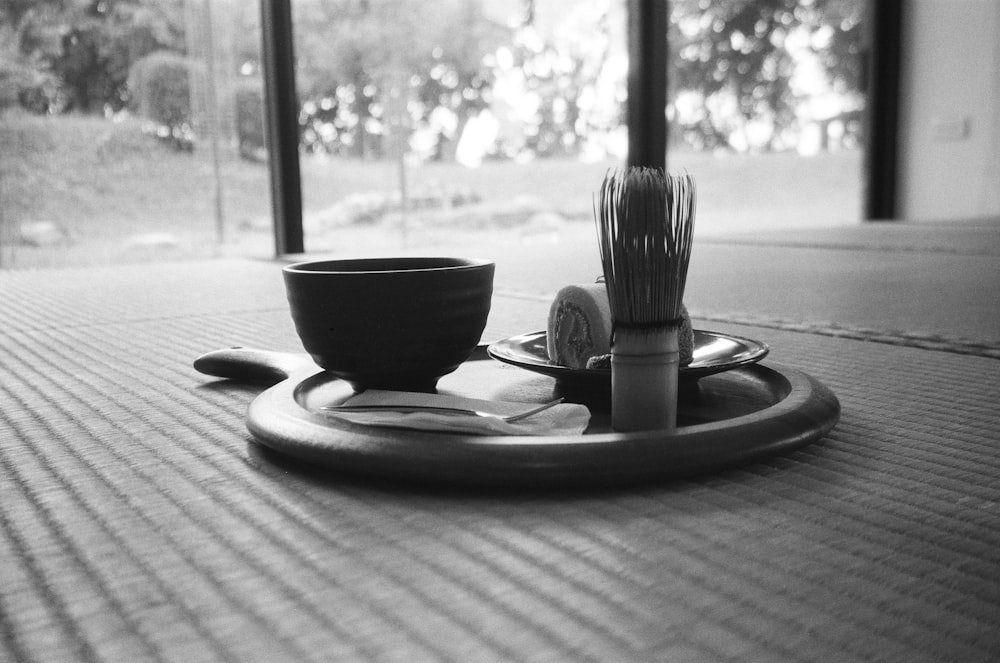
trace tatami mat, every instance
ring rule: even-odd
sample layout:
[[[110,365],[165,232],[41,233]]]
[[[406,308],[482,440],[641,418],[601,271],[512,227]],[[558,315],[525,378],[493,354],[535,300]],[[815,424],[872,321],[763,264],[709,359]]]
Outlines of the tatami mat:
[[[143,304],[54,291],[35,297],[34,280],[21,274],[5,281],[2,305],[11,323],[0,332],[0,532],[0,659],[22,661],[226,660],[815,661],[841,660],[990,661],[1000,658],[1000,369],[997,360],[852,339],[716,322],[710,328],[764,340],[773,348],[768,361],[794,366],[824,381],[842,400],[841,423],[821,442],[766,462],[688,481],[589,491],[454,491],[319,472],[257,447],[244,429],[245,408],[262,387],[216,381],[193,371],[191,362],[198,353],[235,344],[298,351],[298,343],[268,272],[251,265],[238,275],[262,282],[260,299],[227,301],[227,286],[205,278],[203,296],[179,313],[169,288],[152,288]],[[536,317],[541,303],[527,301],[524,318]],[[39,307],[58,309],[61,326]]]

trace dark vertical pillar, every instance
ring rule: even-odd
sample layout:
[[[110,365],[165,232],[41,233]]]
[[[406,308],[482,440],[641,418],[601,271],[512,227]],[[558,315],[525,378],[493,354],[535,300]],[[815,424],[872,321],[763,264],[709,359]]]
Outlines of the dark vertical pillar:
[[[301,180],[298,147],[298,105],[295,87],[294,54],[290,0],[261,0],[262,64],[265,87],[265,131],[269,160],[276,255],[304,252],[302,216]]]
[[[628,128],[628,166],[642,166],[662,169],[666,167],[667,130],[665,113],[667,90],[667,0],[628,0],[628,47],[629,65],[627,87],[626,115]]]
[[[867,91],[864,214],[866,220],[893,220],[897,217],[898,155],[898,134],[900,99],[900,68],[902,45],[904,0],[869,0],[869,16],[867,54]]]

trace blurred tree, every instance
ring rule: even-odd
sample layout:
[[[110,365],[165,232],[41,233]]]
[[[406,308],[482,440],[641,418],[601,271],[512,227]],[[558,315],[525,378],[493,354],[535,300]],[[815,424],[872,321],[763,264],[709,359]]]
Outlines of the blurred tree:
[[[0,25],[15,26],[19,25],[24,15],[41,3],[39,0],[0,0]]]
[[[681,139],[698,148],[732,148],[732,135],[744,132],[754,121],[760,130],[756,139],[747,142],[764,150],[786,148],[782,133],[796,124],[796,112],[801,100],[792,83],[798,61],[790,46],[794,39],[824,63],[830,84],[842,95],[861,95],[860,28],[865,0],[678,0],[672,3],[668,41],[672,63],[669,98],[674,100],[674,124],[681,132],[672,138]]]
[[[505,30],[485,17],[479,0],[442,0],[432,3],[417,3],[406,0],[308,0],[296,4],[297,50],[300,95],[307,144],[318,140],[327,150],[343,149],[354,156],[380,156],[384,151],[383,139],[390,124],[399,130],[432,124],[432,114],[442,109],[454,115],[453,127],[439,132],[439,156],[449,158],[468,118],[487,104],[483,99],[491,83],[490,70],[482,64],[485,56],[496,48]]]
[[[192,81],[204,77],[204,69],[184,56],[172,51],[156,51],[137,60],[131,69],[128,84],[131,91],[131,105],[140,115],[155,123],[158,137],[169,142],[176,150],[189,151],[193,150],[191,94]]]
[[[130,66],[145,54],[162,49],[183,51],[182,0],[34,0],[0,0],[0,17],[16,26],[14,33],[20,57],[42,75],[52,75],[58,82],[57,93],[48,101],[46,110],[58,112],[72,110],[88,113],[120,110],[128,100],[127,79]]]
[[[489,95],[493,81],[493,72],[485,63],[487,56],[495,51],[498,46],[509,38],[509,30],[484,18],[481,7],[477,3],[457,1],[439,15],[433,31],[427,35],[429,43],[421,49],[419,61],[415,62],[417,73],[410,78],[411,87],[416,88],[415,121],[426,125],[431,123],[432,114],[439,109],[445,109],[455,119],[447,128],[438,127],[435,160],[454,160],[458,143],[469,120],[477,113],[489,107]]]
[[[393,22],[386,24],[373,14],[369,2],[346,0],[311,0],[296,4],[298,94],[303,110],[303,122],[309,122],[316,109],[322,109],[332,127],[321,127],[316,135],[317,147],[328,148],[331,143],[357,157],[365,157],[372,149],[369,138],[373,128],[373,105],[376,98],[376,69],[382,62],[385,35],[379,36],[379,29],[392,29]]]
[[[28,59],[19,52],[12,25],[0,21],[0,110],[15,107],[20,107],[36,113],[44,113],[49,107],[48,99],[55,97],[58,86],[58,82],[52,75],[40,70]]]
[[[238,81],[234,90],[235,118],[235,127],[237,135],[239,153],[242,158],[253,161],[266,161],[265,125],[263,97],[263,91],[260,82],[247,77]]]
[[[519,145],[508,144],[504,148],[513,153],[526,150],[538,156],[574,156],[580,153],[587,139],[593,135],[610,133],[623,122],[624,79],[612,64],[615,48],[614,23],[624,24],[624,15],[617,15],[614,3],[600,2],[576,6],[563,14],[559,29],[547,34],[535,29],[529,22],[534,13],[530,6],[526,9],[527,23],[520,28],[513,41],[511,66],[522,86],[522,99],[530,99],[533,110],[528,116],[519,118],[523,124],[523,142]]]
[[[829,119],[842,122],[845,136],[851,139],[854,144],[861,144],[863,129],[862,113],[865,103],[867,79],[864,36],[864,21],[866,14],[866,5],[877,0],[824,0],[817,8],[816,24],[821,25],[820,34],[830,37],[814,45],[813,49],[828,79],[832,91],[853,101],[852,107],[844,110],[839,116]],[[823,147],[827,148],[828,134],[823,133]]]
[[[607,82],[620,76],[614,58],[607,13],[621,3],[598,0],[576,3],[560,13],[559,29],[546,34],[533,33],[534,2],[523,0],[500,11],[492,0],[297,0],[294,4],[303,144],[308,148],[358,156],[382,156],[390,128],[404,137],[417,130],[436,135],[431,158],[451,159],[468,120],[485,108],[519,108],[503,126],[522,132],[518,138],[503,135],[497,154],[575,155],[592,136],[613,132],[620,122],[618,90]],[[670,84],[672,139],[703,149],[785,149],[794,143],[803,122],[842,122],[845,133],[859,135],[858,111],[862,102],[861,20],[867,0],[672,0],[669,39],[672,57]],[[127,74],[132,64],[148,53],[167,49],[185,55],[185,0],[0,0],[0,106],[18,104],[40,112],[80,111],[94,113],[119,110],[128,102]],[[227,8],[226,39],[237,78],[259,77],[259,7],[255,1],[211,0]],[[812,59],[829,95],[841,104],[840,111],[817,111],[795,76],[805,56]],[[518,13],[522,24],[508,26],[493,18],[504,13]],[[494,91],[500,76],[506,77],[503,100]],[[589,13],[586,19],[574,25],[575,15]]]

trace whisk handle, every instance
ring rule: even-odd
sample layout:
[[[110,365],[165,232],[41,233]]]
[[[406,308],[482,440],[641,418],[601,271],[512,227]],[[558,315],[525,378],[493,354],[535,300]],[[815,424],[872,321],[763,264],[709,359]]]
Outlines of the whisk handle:
[[[654,330],[616,329],[612,354],[612,425],[615,431],[624,432],[647,430],[671,430],[676,428],[679,362],[678,328],[673,326]]]

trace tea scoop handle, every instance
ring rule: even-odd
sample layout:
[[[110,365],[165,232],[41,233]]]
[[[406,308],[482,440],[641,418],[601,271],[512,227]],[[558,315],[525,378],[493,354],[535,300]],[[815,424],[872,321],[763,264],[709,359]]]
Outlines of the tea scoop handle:
[[[296,373],[311,367],[317,368],[309,356],[302,353],[279,352],[253,348],[239,347],[233,347],[208,352],[195,359],[193,366],[199,372],[217,377],[254,382],[276,383],[286,379]]]

